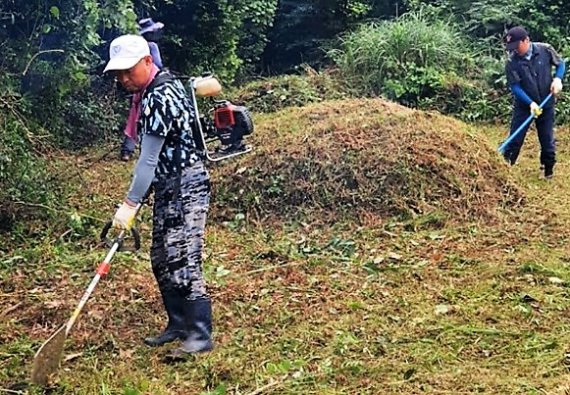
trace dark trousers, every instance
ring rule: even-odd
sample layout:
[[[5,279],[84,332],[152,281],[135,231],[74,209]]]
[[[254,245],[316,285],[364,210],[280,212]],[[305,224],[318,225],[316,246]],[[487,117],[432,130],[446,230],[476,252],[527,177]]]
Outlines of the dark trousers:
[[[205,287],[202,270],[202,256],[206,218],[209,206],[210,192],[209,176],[201,161],[189,167],[184,169],[180,181],[176,175],[164,181],[155,182],[154,187],[155,193],[154,197],[153,224],[151,255],[152,268],[162,294],[173,293],[179,297],[189,301],[208,297]],[[173,191],[179,189],[178,193]]]
[[[210,198],[210,185],[208,173],[202,162],[198,162],[183,169],[181,176],[174,175],[154,182],[153,238],[151,252],[152,269],[157,281],[168,317],[168,324],[163,333],[157,337],[145,339],[146,344],[156,346],[178,339],[183,341],[180,351],[184,353],[196,353],[209,351],[213,348],[212,335],[212,305],[205,286],[202,269],[202,257],[205,225]]]
[[[136,141],[126,135],[124,135],[124,137],[123,141],[121,145],[121,155],[126,154],[131,154],[135,151],[136,145]]]
[[[539,140],[541,147],[540,163],[548,167],[554,165],[556,161],[555,154],[556,149],[555,145],[554,130],[555,110],[553,105],[543,109],[543,113],[539,117],[534,120],[537,128]],[[516,163],[518,157],[531,122],[518,134],[516,138],[511,141],[507,147],[504,154],[505,159],[512,164]],[[513,113],[510,134],[511,135],[519,128],[530,115],[530,109],[527,107],[522,108],[515,107]]]

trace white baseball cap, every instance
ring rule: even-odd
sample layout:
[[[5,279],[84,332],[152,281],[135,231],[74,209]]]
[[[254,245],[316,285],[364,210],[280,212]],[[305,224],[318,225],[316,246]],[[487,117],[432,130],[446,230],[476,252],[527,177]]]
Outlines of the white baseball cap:
[[[104,72],[115,70],[126,70],[131,68],[134,66],[143,58],[150,55],[150,51],[148,43],[142,36],[134,35],[123,35],[113,40],[110,46],[109,53],[110,59],[105,68]]]

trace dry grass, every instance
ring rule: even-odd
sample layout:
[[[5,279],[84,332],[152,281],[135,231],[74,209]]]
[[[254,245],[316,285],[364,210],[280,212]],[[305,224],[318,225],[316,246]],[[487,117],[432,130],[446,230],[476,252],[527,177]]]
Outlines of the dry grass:
[[[263,131],[257,136],[256,153],[235,166],[233,174],[224,169],[216,175],[217,210],[215,214],[227,218],[240,211],[262,223],[280,223],[291,219],[333,223],[344,218],[358,218],[402,216],[411,217],[436,213],[464,219],[493,219],[501,207],[514,207],[520,205],[523,195],[484,136],[465,124],[437,114],[411,110],[382,100],[353,100],[340,102],[332,102],[284,111],[276,115],[262,117]]]
[[[501,139],[499,128],[466,128],[463,124],[432,114],[422,114],[379,101],[349,101],[296,110],[258,119],[258,153],[213,171],[217,194],[208,230],[205,269],[214,303],[216,351],[172,366],[163,361],[165,350],[146,349],[139,340],[165,323],[159,299],[148,265],[148,234],[142,253],[118,255],[109,277],[100,284],[69,340],[60,376],[44,394],[246,394],[566,394],[569,375],[565,353],[570,342],[570,303],[569,194],[566,182],[569,138],[560,132],[561,160],[552,183],[538,179],[535,137],[528,142],[520,165],[512,169],[503,168],[491,148]],[[69,314],[105,251],[94,240],[100,226],[126,187],[129,169],[110,158],[84,171],[75,193],[60,214],[62,218],[74,213],[95,217],[60,239],[63,229],[18,242],[18,229],[1,239],[11,246],[8,255],[0,258],[0,388],[19,393],[42,393],[25,385],[34,351]],[[373,189],[360,188],[362,211],[349,204],[349,188],[329,177],[340,162],[343,176],[351,163],[362,163],[376,175],[393,165],[391,160],[419,161],[430,177],[417,168],[381,200],[388,208],[372,205]],[[284,179],[279,197],[264,195],[265,176],[292,175],[296,164],[327,163],[332,165],[319,173],[312,186],[309,170],[297,170],[297,184]],[[223,188],[236,188],[235,183],[260,199],[243,220],[231,216],[240,205],[223,194]],[[318,187],[339,195],[343,204],[326,208]],[[296,186],[309,196],[297,211],[290,200]],[[445,220],[434,226],[427,217],[433,210],[445,212]],[[381,147],[395,147],[396,139],[404,149],[389,157]],[[376,144],[363,144],[357,137],[374,135]],[[419,194],[410,185],[418,185],[436,192]],[[283,213],[299,213],[307,222],[291,216],[282,219]],[[342,151],[342,142],[350,147],[351,156]],[[454,164],[448,151],[460,154]],[[409,210],[419,214],[393,217]],[[245,166],[248,170],[240,176],[235,173]],[[387,130],[400,130],[394,138]],[[445,152],[444,141],[454,148]],[[381,158],[366,159],[369,152]],[[417,197],[408,200],[403,191]],[[309,144],[299,145],[305,135]]]

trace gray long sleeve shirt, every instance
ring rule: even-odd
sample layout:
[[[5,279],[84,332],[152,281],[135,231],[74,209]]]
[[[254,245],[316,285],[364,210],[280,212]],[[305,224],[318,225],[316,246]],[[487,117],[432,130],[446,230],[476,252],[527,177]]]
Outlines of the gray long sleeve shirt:
[[[137,162],[130,188],[128,193],[127,198],[134,203],[140,203],[151,185],[155,176],[155,172],[158,164],[159,156],[164,144],[165,138],[159,136],[147,134],[141,137],[141,154]]]

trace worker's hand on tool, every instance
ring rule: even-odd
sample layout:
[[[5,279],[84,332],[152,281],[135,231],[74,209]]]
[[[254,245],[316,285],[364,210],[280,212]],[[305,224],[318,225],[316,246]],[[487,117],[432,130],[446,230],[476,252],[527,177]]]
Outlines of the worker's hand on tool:
[[[113,227],[121,229],[130,230],[133,225],[135,219],[136,211],[137,213],[136,206],[137,205],[133,205],[128,202],[123,202],[117,211],[114,217],[113,222]]]
[[[532,115],[536,118],[538,117],[542,114],[542,110],[539,105],[535,102],[532,102],[530,106],[530,111]]]
[[[555,95],[559,94],[562,91],[563,87],[562,82],[560,78],[556,77],[557,78],[554,78],[550,88],[551,92]]]

